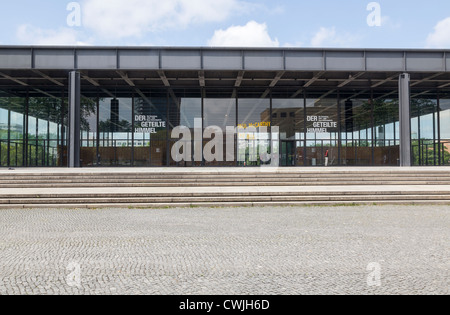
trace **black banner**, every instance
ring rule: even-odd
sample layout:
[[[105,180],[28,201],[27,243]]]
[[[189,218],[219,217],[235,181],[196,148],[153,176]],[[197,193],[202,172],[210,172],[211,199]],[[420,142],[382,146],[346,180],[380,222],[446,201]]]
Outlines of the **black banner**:
[[[165,296],[163,297],[153,298],[152,304],[165,310],[169,313],[188,314],[231,314],[235,313],[246,314],[290,314],[299,309],[300,305],[301,297],[295,296],[188,296],[184,297],[178,296]]]

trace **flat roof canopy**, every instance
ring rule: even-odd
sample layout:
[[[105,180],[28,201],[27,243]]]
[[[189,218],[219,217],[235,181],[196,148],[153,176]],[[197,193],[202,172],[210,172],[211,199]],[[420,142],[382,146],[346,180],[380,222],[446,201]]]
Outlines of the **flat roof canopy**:
[[[305,89],[333,91],[337,89],[359,91],[363,90],[388,91],[398,90],[398,78],[401,73],[407,72],[411,74],[412,88],[420,91],[450,89],[450,51],[442,50],[322,49],[304,49],[204,48],[132,47],[68,47],[0,46],[0,89],[11,91],[30,90],[36,92],[41,90],[50,91],[62,91],[68,87],[68,73],[73,70],[80,71],[82,78],[82,91],[87,93],[105,89],[120,89],[187,88],[234,88],[262,90],[273,89],[282,89],[299,94]]]

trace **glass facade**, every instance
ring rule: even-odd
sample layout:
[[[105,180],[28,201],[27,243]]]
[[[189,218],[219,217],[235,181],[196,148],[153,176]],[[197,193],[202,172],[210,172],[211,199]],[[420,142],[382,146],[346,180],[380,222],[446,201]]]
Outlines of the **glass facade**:
[[[340,161],[339,142],[339,130],[340,124],[338,116],[339,110],[339,98],[323,97],[323,93],[308,93],[305,106],[306,114],[306,166],[324,166],[328,156],[328,166],[334,166],[339,165]]]
[[[46,96],[34,96],[32,97],[5,93],[0,91],[0,166],[5,167],[49,167],[62,166],[66,165],[66,156],[64,134],[66,131],[65,115],[67,103],[66,99],[62,98]]]
[[[439,148],[438,155],[439,165],[450,165],[450,111],[450,94],[444,94],[438,99],[439,103],[438,110],[436,114],[436,119],[438,126],[438,136]]]
[[[280,140],[279,144],[280,166],[301,166],[305,165],[305,119],[304,98],[289,98],[285,95],[279,95],[284,98],[274,98],[272,101],[272,124],[279,128],[279,134],[274,134],[274,136]]]
[[[433,166],[450,165],[450,147],[449,142],[450,134],[449,130],[450,108],[450,96],[446,93],[435,93],[431,92],[421,93],[414,91],[411,101],[412,144],[413,158],[413,165]]]
[[[372,103],[369,98],[359,98],[348,94],[348,98],[341,100],[340,104],[341,140],[341,161],[342,165],[351,166],[360,166],[371,165],[373,164],[372,127]]]
[[[99,153],[97,149],[98,148],[99,132],[97,117],[98,108],[96,99],[83,97],[81,101],[81,129],[81,158],[83,166],[98,166],[99,164],[97,160],[97,157]]]
[[[179,141],[183,142],[183,144],[189,156],[188,158],[181,161],[179,161],[179,156],[185,153],[184,151],[180,151],[175,156],[169,155],[169,162],[170,166],[186,167],[202,165],[202,158],[196,158],[195,154],[196,150],[202,154],[202,139],[193,139],[197,122],[197,128],[200,133],[202,130],[202,105],[203,103],[200,89],[195,90],[187,90],[169,91],[169,122],[168,126],[169,130],[169,135],[172,135],[173,130],[178,126],[185,126],[191,136],[189,142],[189,138],[184,140],[169,138],[171,149]]]
[[[400,128],[399,121],[399,103],[397,94],[393,94],[386,98],[382,96],[374,98],[373,103],[373,141],[374,153],[373,155],[374,165],[379,166],[395,166],[399,165],[400,148],[399,133]]]
[[[344,89],[332,91],[309,89],[294,94],[291,89],[274,88],[268,91],[245,88],[163,88],[139,90],[129,88],[107,93],[102,90],[92,93],[84,93],[81,102],[81,162],[83,167],[142,167],[259,166],[271,163],[270,157],[277,156],[279,165],[292,167],[329,166],[398,166],[400,155],[399,95],[373,90],[349,91]],[[67,165],[67,95],[61,92],[40,94],[0,92],[0,167],[54,167]],[[421,166],[450,165],[450,93],[413,90],[411,94],[411,128],[413,165]],[[171,135],[182,125],[186,138]]]
[[[271,128],[271,117],[270,119],[271,102],[270,98],[255,98],[246,96],[248,97],[238,98],[238,125],[237,142],[238,166],[260,166],[268,163],[267,155],[271,154],[270,143],[271,137],[270,132]]]
[[[208,166],[236,166],[235,152],[228,152],[232,157],[228,160],[224,158],[227,151],[226,142],[230,141],[226,136],[226,131],[227,127],[236,128],[237,114],[237,95],[235,90],[223,89],[225,90],[204,90],[205,97],[203,101],[203,165]],[[219,142],[213,141],[215,138]],[[235,149],[235,144],[231,146]]]

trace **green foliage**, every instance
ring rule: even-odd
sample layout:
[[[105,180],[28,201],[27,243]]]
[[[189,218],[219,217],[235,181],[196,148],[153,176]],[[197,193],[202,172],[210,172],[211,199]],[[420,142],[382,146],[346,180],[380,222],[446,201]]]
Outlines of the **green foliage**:
[[[433,140],[413,140],[412,143],[413,161],[413,165],[420,166],[424,166],[428,165],[430,166],[435,165],[439,165],[439,153],[440,155],[442,165],[450,165],[450,154],[449,149],[441,144],[433,144]]]
[[[81,130],[88,132],[92,131],[91,130],[89,122],[88,123],[87,118],[95,114],[96,110],[96,100],[84,97],[81,100],[80,104],[81,118]]]
[[[122,120],[117,123],[113,123],[109,118],[108,120],[99,122],[99,131],[104,133],[115,132],[130,132],[132,128],[132,124],[128,121],[126,120]]]
[[[437,106],[436,102],[430,99],[420,99],[415,98],[411,99],[411,111],[412,117],[414,117],[426,115],[431,114],[436,112]]]
[[[30,128],[27,136],[24,130],[19,131],[11,129],[8,137],[8,130],[0,130],[1,148],[1,156],[0,158],[1,166],[9,166],[18,167],[25,166],[26,154],[28,159],[28,166],[53,166],[58,164],[59,158],[59,153],[56,147],[57,133],[51,133],[36,135],[36,130]],[[47,97],[30,97],[28,100],[28,118],[27,113],[26,98],[22,97],[5,97],[0,99],[0,107],[10,112],[22,115],[20,121],[24,120],[23,125],[25,127],[26,117],[31,124],[38,120],[52,123],[60,126],[63,119],[65,124],[67,124],[67,99]],[[81,108],[83,115],[95,112],[95,103],[84,98],[81,103]],[[38,126],[47,130],[47,125],[40,122]],[[28,137],[28,146],[25,148],[25,142]],[[8,164],[8,149],[10,163]],[[7,138],[11,139],[8,144]],[[47,138],[51,140],[49,144]],[[53,147],[49,148],[50,143]]]
[[[398,99],[390,100],[382,99],[377,100],[373,100],[373,112],[374,118],[373,116],[375,126],[381,126],[394,121],[399,121],[399,103]]]
[[[14,143],[10,145],[10,165],[8,165],[8,145],[6,142],[2,142],[1,145],[1,166],[22,166],[23,164],[23,145],[21,144],[15,145]]]
[[[29,142],[28,151],[28,166],[54,166],[58,165],[59,161],[58,155],[59,156],[57,148],[51,148],[45,147],[45,150],[42,142],[38,142],[38,146],[36,146],[36,142]],[[21,141],[11,141],[9,146],[10,154],[10,162],[8,166],[8,142],[3,140],[0,145],[1,145],[1,166],[7,166],[20,167],[24,166],[25,161],[24,157],[25,151],[24,143]]]
[[[375,126],[380,126],[394,121],[398,121],[399,115],[399,104],[398,100],[378,99],[370,100],[364,101],[362,105],[353,109],[353,124],[362,128],[372,126],[372,119],[373,119]],[[371,114],[372,110],[373,106],[373,118]]]

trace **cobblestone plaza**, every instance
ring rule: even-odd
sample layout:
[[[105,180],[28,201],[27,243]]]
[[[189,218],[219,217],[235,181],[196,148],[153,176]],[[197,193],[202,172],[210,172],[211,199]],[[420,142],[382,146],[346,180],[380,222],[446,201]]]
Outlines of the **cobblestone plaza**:
[[[45,209],[35,210],[0,210],[0,294],[232,294],[282,295],[301,294],[448,294],[450,282],[450,218],[448,206],[356,206],[350,207],[223,208],[199,208],[146,210],[140,209],[80,210]],[[374,269],[378,278],[374,283]]]

